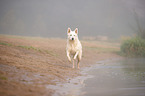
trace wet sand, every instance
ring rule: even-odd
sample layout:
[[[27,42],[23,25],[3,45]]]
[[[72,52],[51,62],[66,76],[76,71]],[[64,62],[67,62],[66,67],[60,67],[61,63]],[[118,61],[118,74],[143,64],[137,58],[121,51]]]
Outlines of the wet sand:
[[[52,85],[56,85],[59,83],[58,82],[62,84],[67,82],[71,80],[73,78],[82,75],[80,74],[81,70],[76,69],[72,69],[72,64],[69,63],[66,56],[65,49],[66,45],[66,41],[65,39],[55,38],[50,38],[30,37],[12,36],[4,35],[0,35],[0,92],[1,96],[7,96],[11,95],[18,96],[52,96],[55,92],[56,91],[52,88],[47,86]],[[80,67],[82,69],[85,67],[89,67],[97,61],[108,59],[116,58],[122,58],[116,54],[116,51],[119,51],[119,44],[117,43],[111,43],[96,41],[81,41],[83,46],[83,58],[81,62]]]

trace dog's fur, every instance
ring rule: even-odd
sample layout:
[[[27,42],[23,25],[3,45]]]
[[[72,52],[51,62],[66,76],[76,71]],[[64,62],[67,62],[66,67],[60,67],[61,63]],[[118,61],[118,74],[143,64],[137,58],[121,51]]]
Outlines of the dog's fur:
[[[77,64],[78,70],[79,68],[79,64],[82,57],[82,46],[78,38],[78,28],[77,28],[73,31],[72,32],[70,28],[68,28],[67,33],[68,36],[67,41],[66,53],[67,53],[68,60],[71,62],[71,59],[70,54],[73,58],[73,69],[74,67],[74,60],[78,59],[76,60],[78,60]]]

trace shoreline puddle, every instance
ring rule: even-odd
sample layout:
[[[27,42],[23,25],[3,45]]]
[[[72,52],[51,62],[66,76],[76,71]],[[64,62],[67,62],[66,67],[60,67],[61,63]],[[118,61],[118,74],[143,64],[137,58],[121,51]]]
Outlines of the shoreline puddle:
[[[93,76],[91,75],[81,75],[83,76],[79,76],[72,79],[69,78],[67,79],[67,83],[59,83],[59,82],[55,85],[46,85],[46,88],[55,90],[56,92],[52,95],[55,96],[79,96],[81,93],[80,89],[84,86],[84,81],[89,78],[93,78]]]

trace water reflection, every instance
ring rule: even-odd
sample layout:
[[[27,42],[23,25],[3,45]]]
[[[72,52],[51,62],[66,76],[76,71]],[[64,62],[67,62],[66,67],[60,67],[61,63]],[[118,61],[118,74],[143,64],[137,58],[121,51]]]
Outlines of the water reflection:
[[[100,64],[99,66],[95,66],[92,70],[89,71],[89,74],[94,76],[94,78],[87,79],[84,83],[85,85],[81,90],[83,94],[82,96],[145,96],[145,58],[128,58],[124,60],[122,60],[109,62],[104,64],[105,63]]]

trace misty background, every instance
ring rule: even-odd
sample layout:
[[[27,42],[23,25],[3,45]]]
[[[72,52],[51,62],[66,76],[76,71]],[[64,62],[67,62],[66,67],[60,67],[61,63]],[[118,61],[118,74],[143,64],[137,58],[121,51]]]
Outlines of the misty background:
[[[79,31],[79,37],[81,38],[87,36],[96,36],[100,35],[107,36],[110,38],[118,38],[122,36],[131,36],[135,34],[138,29],[137,26],[136,17],[139,22],[141,27],[144,28],[145,26],[145,0],[0,0],[0,34],[18,35],[29,36],[53,37],[66,38],[67,33],[67,28],[69,27],[73,30],[77,27]]]

